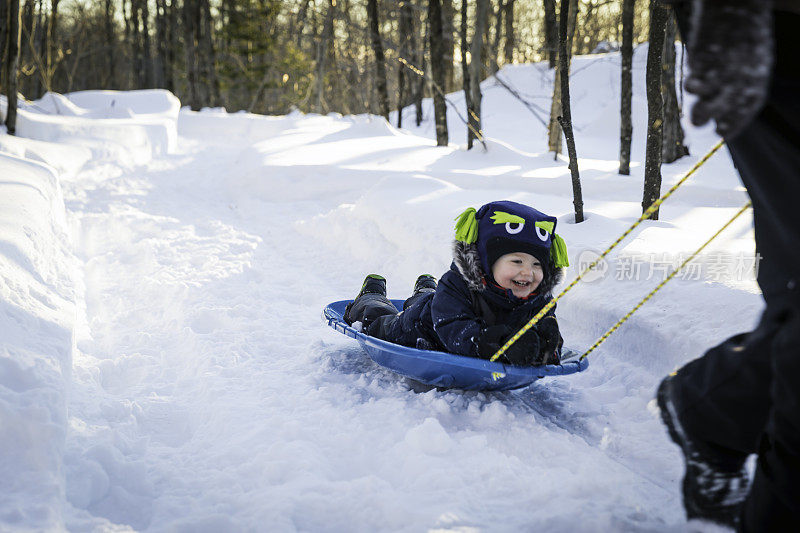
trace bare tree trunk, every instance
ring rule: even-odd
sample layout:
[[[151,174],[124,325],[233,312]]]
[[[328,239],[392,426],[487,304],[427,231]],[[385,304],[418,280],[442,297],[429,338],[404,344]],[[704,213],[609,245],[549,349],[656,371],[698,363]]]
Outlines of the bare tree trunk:
[[[36,0],[37,10],[36,50],[37,58],[37,67],[38,75],[36,78],[35,90],[37,95],[43,95],[45,91],[45,86],[46,66],[44,63],[46,59],[47,33],[47,18],[45,14],[45,0]]]
[[[472,127],[468,129],[468,138],[473,137],[482,140],[481,107],[482,96],[480,86],[483,76],[483,63],[481,59],[484,46],[484,32],[488,22],[489,0],[476,0],[476,17],[473,36],[470,49],[470,66],[469,70],[470,80],[470,96],[471,110],[469,110],[469,122]]]
[[[199,21],[197,0],[184,0],[182,15],[184,30],[184,43],[187,81],[189,97],[189,104],[192,110],[199,110],[202,106],[202,98],[200,92],[200,80],[197,55],[198,55],[198,45],[197,41],[198,25]]]
[[[123,47],[129,59],[130,63],[129,67],[125,71],[124,79],[121,88],[127,90],[135,88],[133,78],[136,67],[135,61],[136,59],[136,48],[133,39],[133,4],[134,0],[121,0],[121,4],[123,13],[124,24],[123,37]]]
[[[318,39],[316,54],[317,98],[316,113],[323,113],[327,105],[325,102],[325,86],[326,60],[330,52],[329,47],[333,46],[332,40],[333,28],[333,20],[335,5],[335,0],[328,0],[328,8],[323,25],[323,30],[319,40]]]
[[[110,89],[116,88],[116,49],[114,23],[114,8],[112,0],[104,0],[104,34],[106,48],[105,53],[108,60],[108,74],[106,86]]]
[[[555,7],[555,0],[543,0],[544,14],[545,52],[551,69],[555,69],[556,67],[558,41],[557,34],[556,12]]]
[[[58,12],[59,0],[51,0],[50,13],[48,20],[48,28],[46,37],[47,41],[46,50],[42,51],[46,54],[45,64],[46,68],[46,74],[44,80],[44,85],[47,90],[53,90],[52,83],[56,66],[58,59],[57,39],[58,23]]]
[[[488,66],[490,75],[494,75],[499,69],[499,45],[502,32],[502,26],[505,9],[505,4],[503,0],[499,0],[499,4],[494,19],[494,25],[495,31],[493,41],[491,45],[491,50],[488,55],[490,57]],[[487,30],[486,35],[487,47],[488,45],[488,32]],[[491,0],[490,1],[490,11],[491,9]],[[489,25],[487,22],[487,28]]]
[[[620,155],[619,174],[630,175],[630,162],[632,135],[631,105],[632,101],[632,70],[634,15],[635,9],[635,0],[624,0],[622,10],[622,37],[621,60],[621,104]]]
[[[400,41],[399,55],[406,61],[414,62],[411,50],[412,28],[413,18],[412,7],[409,0],[401,0],[399,4],[399,12],[398,29]],[[404,64],[400,63],[398,69],[398,80],[397,127],[402,129],[403,109],[407,105],[406,84],[406,79],[408,78],[410,86],[413,81],[411,77],[407,72],[408,68]]]
[[[35,0],[25,0],[24,2],[20,1],[21,17],[21,38],[19,63],[21,72],[24,73],[35,64],[35,57],[36,52],[33,48],[33,34],[35,30],[34,23],[34,14]],[[24,94],[38,94],[38,91],[33,91],[32,86],[38,76],[32,76],[28,74],[23,77],[19,82],[19,90]],[[0,46],[5,47],[5,43]]]
[[[575,215],[575,224],[584,221],[582,193],[575,142],[572,127],[569,85],[569,66],[570,54],[568,50],[568,33],[569,19],[572,18],[569,12],[573,9],[570,3],[574,0],[561,0],[561,8],[559,28],[559,71],[564,72],[561,78],[562,114],[558,119],[565,134],[569,157],[569,168],[571,172],[573,191],[573,200]],[[577,7],[577,1],[573,7]]]
[[[5,92],[6,82],[6,71],[5,67],[8,53],[8,21],[9,9],[8,0],[0,0],[0,93]]]
[[[213,106],[218,106],[221,102],[220,85],[216,70],[216,55],[213,40],[212,24],[209,0],[201,0],[200,11],[201,9],[200,17],[202,20],[202,30],[200,44],[200,49],[202,53],[201,68],[201,72],[205,83],[207,87],[207,93],[209,96],[209,104]]]
[[[5,84],[7,99],[7,110],[5,123],[9,135],[15,135],[16,131],[17,105],[18,75],[18,65],[21,36],[20,0],[7,0],[7,22],[6,51],[6,60],[4,66],[6,85]]]
[[[505,28],[504,35],[505,33],[504,56],[505,64],[513,64],[513,54],[515,46],[514,25],[514,8],[515,0],[506,0],[505,7]]]
[[[144,65],[140,24],[140,14],[139,3],[143,0],[130,0],[130,33],[132,49],[134,82],[134,88],[138,89],[142,89],[142,79],[141,74],[144,70]],[[189,9],[190,4],[190,0],[186,0],[186,9]]]
[[[167,75],[166,73],[168,60],[167,59],[169,47],[168,28],[168,20],[166,0],[156,0],[155,6],[156,8],[155,20],[156,28],[156,47],[154,61],[154,87],[166,88],[167,83]]]
[[[465,108],[469,124],[473,127],[475,126],[474,117],[474,112],[471,95],[470,72],[467,56],[468,48],[468,19],[467,0],[461,0],[460,46],[462,71],[462,78],[465,101]],[[467,127],[467,150],[473,148],[474,135],[471,128]]]
[[[142,42],[141,46],[142,50],[142,58],[144,69],[144,84],[146,88],[151,88],[154,86],[153,79],[153,59],[151,47],[151,43],[149,29],[149,4],[148,0],[142,0],[140,4],[140,16],[142,24],[142,30],[141,32]]]
[[[367,13],[369,21],[371,42],[376,64],[376,87],[378,95],[380,113],[388,122],[389,116],[389,101],[387,87],[385,59],[383,47],[381,40],[377,0],[367,0]]]
[[[668,13],[668,9],[657,0],[650,0],[650,20],[648,53],[646,69],[646,82],[648,109],[648,124],[643,199],[642,203],[643,213],[660,197],[661,181],[662,145],[664,112],[662,94],[662,58],[664,46],[665,28]],[[657,210],[649,217],[653,220],[657,220],[659,212]]]
[[[431,67],[433,82],[433,98],[436,130],[437,146],[448,146],[448,130],[446,114],[446,104],[443,93],[445,81],[445,74],[444,61],[445,55],[442,34],[442,16],[440,0],[429,0],[429,7],[428,14],[430,27],[429,31]]]
[[[561,92],[563,74],[560,59],[558,68],[556,68],[548,133],[548,150],[554,153],[554,159],[562,150],[562,144],[561,127],[557,119],[562,113],[561,104],[563,100]],[[574,34],[576,24],[578,3],[577,0],[568,0],[567,5],[562,1],[561,6],[568,5],[568,17],[566,30],[567,32],[566,38],[567,70],[571,62],[572,38]]]
[[[294,25],[293,31],[296,36],[296,44],[297,48],[302,50],[302,43],[303,31],[309,8],[310,0],[303,0],[303,3],[301,5],[297,14],[296,22]]]
[[[417,128],[421,125],[423,118],[423,111],[422,102],[424,95],[426,83],[426,76],[419,76],[415,85],[415,95],[414,99],[415,107],[415,121]],[[429,47],[430,38],[430,21],[425,26],[421,42],[422,44],[417,57],[417,64],[422,72],[427,72],[426,53]]]
[[[441,88],[445,93],[452,92],[455,88],[455,72],[453,60],[454,55],[455,43],[454,35],[455,31],[454,23],[455,15],[454,0],[441,0],[442,8],[442,29],[444,56],[443,60],[445,71],[445,83]]]
[[[8,0],[0,0],[0,89],[5,88],[4,77],[4,69],[8,47],[7,39],[8,33],[8,10],[9,12]]]
[[[176,80],[175,68],[180,48],[180,40],[179,21],[180,11],[176,0],[171,0],[169,6],[164,5],[168,12],[167,37],[168,42],[165,68],[166,88],[174,93],[176,90],[175,78]]]
[[[675,42],[677,28],[674,13],[670,10],[667,15],[665,34],[664,50],[662,74],[662,95],[664,102],[664,125],[662,155],[664,163],[670,163],[689,154],[688,148],[683,144],[684,134],[681,124],[681,113],[676,92],[676,82],[675,65],[676,61]]]

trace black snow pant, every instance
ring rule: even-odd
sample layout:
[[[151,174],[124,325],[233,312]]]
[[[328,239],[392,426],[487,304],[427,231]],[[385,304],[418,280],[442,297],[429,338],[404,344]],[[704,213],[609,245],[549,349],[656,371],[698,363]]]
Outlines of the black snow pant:
[[[399,311],[389,299],[381,294],[367,293],[357,298],[346,310],[344,318],[347,323],[361,322],[363,332],[371,336],[392,342],[399,342],[400,338],[395,340],[391,334],[395,321],[399,320]],[[426,292],[417,292],[404,301],[403,310],[407,309],[420,299],[425,297]]]
[[[769,100],[760,115],[738,136],[727,143],[732,159],[753,202],[756,248],[761,257],[758,279],[767,306],[756,330],[729,339],[679,370],[675,378],[675,397],[678,416],[690,437],[706,444],[734,462],[743,460],[751,454],[758,453],[757,467],[752,487],[742,509],[739,531],[800,531],[800,215],[800,75],[800,15],[776,12],[777,58]]]

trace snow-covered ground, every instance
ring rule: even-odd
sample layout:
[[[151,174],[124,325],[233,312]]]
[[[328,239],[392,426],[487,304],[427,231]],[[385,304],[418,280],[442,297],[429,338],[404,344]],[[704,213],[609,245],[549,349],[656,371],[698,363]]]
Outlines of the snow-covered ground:
[[[420,129],[397,130],[379,118],[291,114],[281,117],[182,111],[173,96],[165,92],[52,94],[20,111],[20,138],[0,137],[0,530],[139,531],[686,531],[679,495],[681,460],[649,404],[660,378],[710,345],[753,325],[762,303],[752,275],[753,244],[750,215],[735,223],[682,279],[674,280],[592,355],[586,373],[541,381],[522,391],[491,393],[430,390],[374,365],[353,341],[327,328],[319,317],[325,303],[354,296],[367,272],[386,274],[391,297],[405,298],[419,273],[443,273],[449,266],[453,219],[464,208],[507,197],[557,216],[573,262],[566,279],[576,276],[579,265],[609,244],[640,214],[645,130],[644,47],[635,56],[633,175],[617,175],[619,55],[574,58],[572,96],[587,221],[573,223],[571,183],[565,161],[545,152],[544,127],[530,111],[490,78],[483,85],[487,149],[464,150],[464,126],[450,111],[451,146],[435,147],[429,103]],[[611,255],[603,278],[580,285],[559,303],[559,319],[568,346],[584,350],[664,276],[668,268],[704,241],[748,199],[724,150],[662,207],[660,221],[645,223]],[[500,75],[531,101],[547,110],[552,76],[542,64],[504,68]],[[687,129],[692,155],[664,168],[664,191],[718,141],[709,129]]]

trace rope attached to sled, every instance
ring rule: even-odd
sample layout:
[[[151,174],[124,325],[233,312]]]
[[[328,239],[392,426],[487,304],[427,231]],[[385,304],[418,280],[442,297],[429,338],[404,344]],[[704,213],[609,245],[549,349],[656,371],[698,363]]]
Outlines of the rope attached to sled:
[[[646,302],[654,295],[669,281],[692,260],[709,244],[726,229],[742,214],[753,205],[748,201],[736,214],[713,235],[702,245],[676,268],[660,283],[649,293],[630,311],[624,316],[605,333],[578,359],[582,360],[586,357],[599,346],[640,308]]]
[[[637,227],[659,209],[662,203],[668,198],[681,186],[709,159],[723,146],[724,141],[720,141],[702,158],[674,185],[663,195],[652,204],[648,209],[644,211],[640,218],[635,222],[615,241],[590,264],[565,288],[554,298],[549,302],[526,324],[501,347],[495,354],[491,356],[490,361],[496,361],[526,332],[532,327],[551,309],[555,306],[556,302],[572,289],[583,277],[592,270]],[[587,356],[588,352],[581,357]]]

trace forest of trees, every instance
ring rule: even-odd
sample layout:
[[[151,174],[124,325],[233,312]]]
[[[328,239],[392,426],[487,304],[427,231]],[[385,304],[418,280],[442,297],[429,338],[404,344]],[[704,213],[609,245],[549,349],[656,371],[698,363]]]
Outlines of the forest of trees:
[[[631,48],[648,39],[662,44],[648,55],[648,78],[649,123],[648,160],[652,169],[686,154],[679,122],[680,109],[675,94],[675,26],[667,9],[652,0],[364,0],[0,0],[0,92],[9,96],[9,116],[16,95],[33,101],[48,91],[63,93],[85,89],[168,89],[191,108],[214,107],[268,114],[283,114],[295,108],[305,112],[374,113],[388,118],[390,109],[407,109],[397,120],[397,126],[422,120],[421,98],[434,97],[438,145],[449,141],[444,115],[448,110],[445,94],[463,89],[467,102],[468,144],[482,140],[479,83],[507,64],[539,61],[557,73],[549,119],[549,138],[543,140],[552,152],[561,153],[561,139],[562,87],[566,89],[571,56],[622,49],[621,88],[620,174],[629,174],[630,148]],[[530,87],[506,87],[529,106]],[[657,155],[652,148],[656,143],[663,148]],[[567,53],[559,62],[559,48]]]

